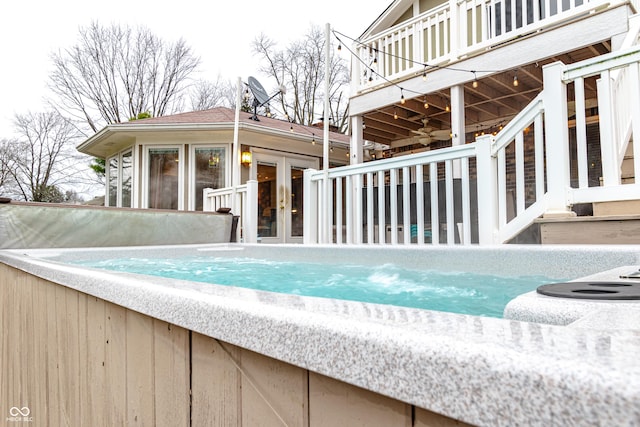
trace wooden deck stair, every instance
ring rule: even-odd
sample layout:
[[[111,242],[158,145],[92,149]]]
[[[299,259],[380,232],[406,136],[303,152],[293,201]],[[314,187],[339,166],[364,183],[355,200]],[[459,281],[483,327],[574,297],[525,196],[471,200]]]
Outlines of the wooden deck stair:
[[[535,222],[539,224],[540,243],[545,244],[640,244],[640,198],[636,200],[597,203],[593,203],[593,216],[579,216],[567,218],[541,218]],[[621,167],[621,182],[627,184],[635,183],[635,178],[633,172],[633,146],[630,142]]]

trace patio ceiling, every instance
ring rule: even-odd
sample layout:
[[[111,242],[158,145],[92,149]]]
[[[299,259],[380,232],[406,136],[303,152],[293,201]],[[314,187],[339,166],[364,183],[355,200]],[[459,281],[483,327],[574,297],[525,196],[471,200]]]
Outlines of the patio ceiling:
[[[542,66],[557,61],[569,64],[610,52],[611,47],[609,42],[603,42],[558,56],[551,57],[518,68],[517,73],[512,70],[478,79],[478,86],[474,88],[472,82],[465,84],[465,116],[467,135],[477,132],[492,132],[508,122],[536,96],[541,92],[543,86]],[[403,105],[399,102],[364,114],[364,139],[396,148],[423,147],[418,138],[426,136],[418,133],[426,124],[430,131],[443,130],[435,133],[440,137],[446,138],[446,132],[451,128],[451,114],[447,111],[449,99],[449,89],[424,95],[405,94],[407,99]],[[585,81],[585,91],[589,97],[595,97],[595,80]],[[514,79],[517,75],[518,85],[514,87]]]

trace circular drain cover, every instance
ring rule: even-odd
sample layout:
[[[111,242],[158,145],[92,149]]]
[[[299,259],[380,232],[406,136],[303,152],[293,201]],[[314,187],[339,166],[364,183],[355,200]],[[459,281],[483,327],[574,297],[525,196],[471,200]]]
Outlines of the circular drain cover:
[[[555,297],[604,300],[633,300],[640,299],[640,283],[616,282],[568,282],[564,283],[556,283],[544,285],[537,288],[537,292],[544,295]]]

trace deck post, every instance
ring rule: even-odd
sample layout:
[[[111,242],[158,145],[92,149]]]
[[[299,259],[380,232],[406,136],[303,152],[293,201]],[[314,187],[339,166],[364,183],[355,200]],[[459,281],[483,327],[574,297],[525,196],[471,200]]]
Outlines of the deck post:
[[[568,119],[567,106],[567,94],[566,87],[563,81],[564,63],[556,62],[543,67],[543,101],[545,112],[545,123],[547,190],[547,207],[544,216],[571,216],[575,215],[567,205],[567,190],[570,184]]]
[[[303,182],[303,240],[304,244],[311,244],[318,243],[318,212],[319,208],[318,203],[318,186],[317,181],[312,181],[311,178],[312,174],[318,172],[313,169],[307,169],[304,171]]]
[[[498,198],[497,175],[497,159],[492,153],[492,146],[494,142],[493,135],[488,135],[480,136],[476,141],[477,188],[478,206],[478,219],[479,245],[488,245],[496,243],[497,228],[498,220]]]
[[[247,187],[246,198],[243,211],[244,218],[242,218],[244,226],[243,237],[245,243],[257,243],[257,237],[258,229],[257,225],[258,217],[258,182],[255,180],[250,180],[246,182]]]

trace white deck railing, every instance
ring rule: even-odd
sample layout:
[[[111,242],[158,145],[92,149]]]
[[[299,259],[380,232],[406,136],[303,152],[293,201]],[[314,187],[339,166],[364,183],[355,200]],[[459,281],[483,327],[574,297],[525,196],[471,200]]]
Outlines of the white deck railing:
[[[207,188],[203,190],[203,211],[208,212],[214,212],[221,208],[231,208],[231,213],[239,216],[237,235],[242,242],[247,243],[257,243],[257,215],[258,185],[257,181],[251,180],[245,184],[234,187],[230,187],[219,189],[213,189]]]
[[[573,204],[636,199],[640,198],[640,184],[620,182],[621,157],[631,142],[635,153],[640,153],[640,47],[634,47],[567,66],[559,62],[543,67],[544,90],[496,136],[481,137],[473,144],[321,171],[309,170],[305,173],[305,243],[378,243],[404,244],[503,243],[509,241],[541,215],[572,215],[571,208]],[[598,153],[588,143],[586,109],[592,102],[585,93],[585,82],[597,91],[598,124],[600,136]],[[640,176],[640,156],[635,155],[632,176]],[[569,128],[575,126],[574,142],[570,143]],[[594,164],[602,164],[602,172],[593,170]],[[570,105],[567,97],[570,92],[575,94]],[[569,104],[572,118],[569,122]]]
[[[310,169],[305,172],[305,226],[304,233],[305,243],[348,243],[432,244],[477,241],[477,228],[471,224],[477,224],[477,201],[470,188],[475,187],[475,168],[470,167],[476,156],[476,143],[424,153],[320,171]]]
[[[597,9],[608,7],[613,3],[609,0],[461,0],[452,0],[365,40],[360,40],[353,48],[360,61],[354,61],[352,75],[358,91],[378,86],[382,82],[389,81],[425,72],[425,64],[432,66],[443,65],[510,40],[584,16]]]

